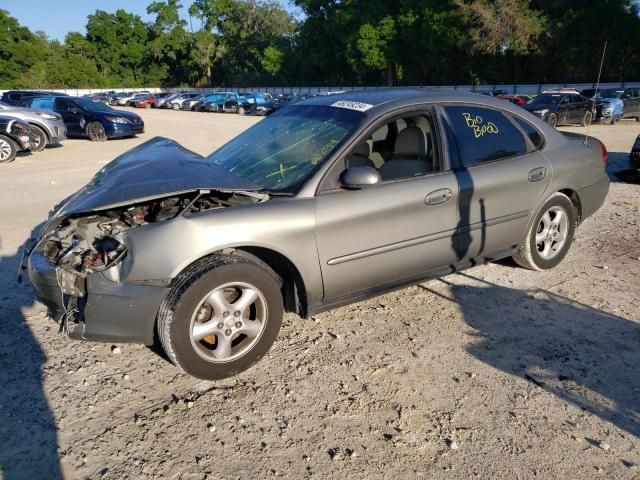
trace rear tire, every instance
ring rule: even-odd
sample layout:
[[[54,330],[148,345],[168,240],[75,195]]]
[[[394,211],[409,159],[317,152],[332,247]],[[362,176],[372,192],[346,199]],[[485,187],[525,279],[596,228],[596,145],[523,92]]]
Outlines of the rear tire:
[[[512,258],[522,267],[537,271],[550,269],[556,266],[564,259],[571,245],[575,231],[577,215],[576,210],[570,199],[563,194],[558,192],[552,195],[542,206],[538,212],[525,239],[521,242]]]
[[[282,296],[275,275],[247,259],[232,255],[212,255],[191,266],[175,280],[174,285],[161,306],[158,315],[158,331],[161,343],[167,355],[173,363],[190,375],[205,380],[217,380],[235,375],[249,368],[257,362],[269,351],[279,332],[284,309]]]
[[[39,126],[35,125],[30,125],[34,135],[35,141],[31,150],[33,152],[38,152],[42,151],[46,147],[48,142],[48,138],[45,132]]]
[[[17,147],[14,141],[8,137],[0,134],[0,163],[9,163],[15,160],[16,155],[17,151]]]

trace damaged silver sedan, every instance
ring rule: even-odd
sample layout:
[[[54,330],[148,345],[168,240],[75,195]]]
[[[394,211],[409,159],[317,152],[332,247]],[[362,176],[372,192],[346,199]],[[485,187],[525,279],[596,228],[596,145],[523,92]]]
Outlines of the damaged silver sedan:
[[[382,90],[313,98],[283,109],[252,127],[206,158],[200,156],[167,139],[155,138],[107,164],[85,187],[55,207],[34,246],[26,253],[28,274],[37,296],[57,314],[61,330],[78,339],[151,344],[158,338],[170,359],[187,373],[205,379],[221,379],[244,371],[266,354],[278,335],[284,310],[306,316],[509,255],[525,267],[540,270],[554,267],[566,256],[576,227],[599,208],[607,195],[606,150],[599,141],[560,134],[519,108],[482,96],[433,93],[417,90]]]

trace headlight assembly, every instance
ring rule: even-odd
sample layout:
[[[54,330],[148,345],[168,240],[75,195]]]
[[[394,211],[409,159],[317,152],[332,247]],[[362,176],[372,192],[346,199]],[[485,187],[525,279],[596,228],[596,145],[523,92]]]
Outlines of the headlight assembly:
[[[122,117],[108,116],[105,118],[112,123],[121,124],[128,124],[131,122],[127,119]]]

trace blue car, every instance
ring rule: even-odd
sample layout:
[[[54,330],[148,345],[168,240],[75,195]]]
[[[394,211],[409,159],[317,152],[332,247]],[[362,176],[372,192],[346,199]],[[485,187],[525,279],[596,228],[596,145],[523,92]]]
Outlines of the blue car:
[[[94,101],[86,97],[57,96],[35,97],[29,103],[30,108],[53,111],[61,115],[67,129],[67,136],[86,137],[93,141],[104,141],[110,138],[130,137],[144,132],[144,123],[141,117],[134,113],[114,109],[103,103]]]
[[[612,89],[606,89],[598,92],[597,105],[597,114],[596,119],[603,123],[615,124],[625,115],[625,107],[623,99],[624,90]]]

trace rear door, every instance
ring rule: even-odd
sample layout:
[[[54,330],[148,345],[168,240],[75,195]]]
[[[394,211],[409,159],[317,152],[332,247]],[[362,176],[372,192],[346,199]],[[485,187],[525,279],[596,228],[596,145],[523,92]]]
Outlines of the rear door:
[[[543,136],[530,123],[516,116],[489,107],[473,105],[448,105],[443,108],[449,120],[451,151],[455,152],[454,169],[458,181],[459,197],[459,220],[457,231],[459,261],[479,256],[487,256],[513,248],[525,237],[528,220],[548,187],[551,177],[551,166],[540,150]]]
[[[55,99],[54,106],[54,111],[61,115],[67,128],[67,133],[70,135],[83,135],[84,133],[85,123],[83,114],[81,108],[71,100],[66,98],[59,97]]]

